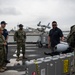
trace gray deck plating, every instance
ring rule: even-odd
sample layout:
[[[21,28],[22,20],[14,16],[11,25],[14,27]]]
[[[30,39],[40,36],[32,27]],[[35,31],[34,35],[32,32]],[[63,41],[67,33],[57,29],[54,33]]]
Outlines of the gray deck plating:
[[[27,60],[20,60],[18,63],[16,60],[16,51],[17,53],[16,49],[16,45],[9,45],[9,51],[8,58],[10,61],[9,65],[8,63],[7,66],[7,70],[5,72],[1,73],[0,74],[1,75],[24,75],[25,73],[25,61]],[[42,57],[45,57],[44,53],[45,52],[43,51],[50,52],[50,50],[46,48],[38,48],[35,43],[34,45],[32,44],[27,44],[26,47],[26,58],[27,56],[28,60],[35,59]],[[20,54],[20,59],[22,55],[23,54]]]

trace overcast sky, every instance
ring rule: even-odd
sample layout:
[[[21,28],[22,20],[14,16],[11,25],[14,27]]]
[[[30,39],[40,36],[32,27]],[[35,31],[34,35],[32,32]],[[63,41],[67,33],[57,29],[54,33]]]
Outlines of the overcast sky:
[[[36,28],[37,26],[37,24],[40,20],[42,23],[40,24],[44,24],[47,25],[50,21],[50,25],[51,27],[51,22],[55,20],[56,22],[57,20],[58,26],[59,27],[63,30],[69,30],[71,25],[74,25],[75,23],[75,0],[0,0],[0,21],[5,20],[8,24],[6,28],[9,30],[15,27],[17,27],[17,23],[18,24],[22,23],[26,29],[26,27],[31,27]]]

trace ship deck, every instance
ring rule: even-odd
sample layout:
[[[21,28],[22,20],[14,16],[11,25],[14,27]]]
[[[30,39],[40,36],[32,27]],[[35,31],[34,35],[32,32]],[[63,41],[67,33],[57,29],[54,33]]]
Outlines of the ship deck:
[[[25,62],[26,60],[21,60],[18,62],[16,60],[17,56],[16,58],[16,44],[9,44],[9,49],[8,58],[10,61],[11,62],[7,64],[7,70],[5,72],[1,73],[0,74],[1,75],[24,75],[25,73],[25,66],[26,68]],[[38,48],[36,44],[26,44],[26,58],[29,58],[27,60],[36,59],[38,58],[45,57],[47,56],[43,54],[45,53],[43,52],[50,52],[50,49],[46,48],[42,47],[44,48]],[[20,59],[22,55],[21,53],[20,57]]]

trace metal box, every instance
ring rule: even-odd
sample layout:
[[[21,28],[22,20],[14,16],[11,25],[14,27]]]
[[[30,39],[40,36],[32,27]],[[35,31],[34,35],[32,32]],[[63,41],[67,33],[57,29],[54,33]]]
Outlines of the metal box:
[[[71,75],[73,66],[73,59],[74,57],[72,53],[68,53],[66,54],[61,54],[60,56],[60,60],[61,66],[60,64],[61,68],[61,75]]]
[[[47,75],[47,71],[46,64],[42,62],[44,61],[41,59],[36,59],[38,60],[28,61],[26,63],[27,67],[26,68],[26,74],[24,75]]]
[[[74,68],[74,53],[73,52],[71,53],[63,54],[52,56],[54,57],[49,56],[44,58],[39,58],[35,60],[34,58],[34,60],[26,61],[26,74],[24,75],[72,75]]]

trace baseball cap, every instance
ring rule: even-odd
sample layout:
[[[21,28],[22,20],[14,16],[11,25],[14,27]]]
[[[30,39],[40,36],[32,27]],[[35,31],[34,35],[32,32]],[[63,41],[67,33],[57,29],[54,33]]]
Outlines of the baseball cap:
[[[1,24],[8,24],[4,21],[1,21]]]

